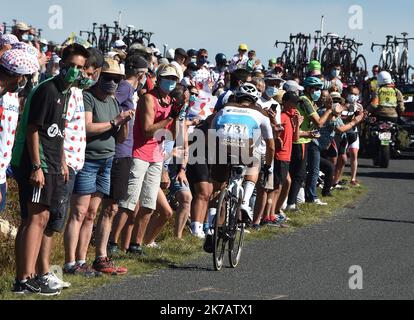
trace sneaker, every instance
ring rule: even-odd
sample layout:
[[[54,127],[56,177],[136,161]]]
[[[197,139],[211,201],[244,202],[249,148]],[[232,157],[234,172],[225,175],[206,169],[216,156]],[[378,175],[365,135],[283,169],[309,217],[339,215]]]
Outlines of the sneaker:
[[[204,240],[206,237],[205,233],[203,231],[199,231],[195,233],[193,233],[193,237],[194,236],[202,240]]]
[[[277,213],[278,214],[276,215],[281,217],[287,222],[291,221],[291,220],[286,214],[283,210],[281,210]]]
[[[77,264],[71,268],[68,268],[64,267],[63,270],[64,274],[71,275],[76,275],[83,276],[87,278],[91,278],[98,277],[102,276],[102,273],[95,270],[87,264],[86,263],[81,265]]]
[[[207,253],[212,254],[214,249],[213,239],[213,235],[211,234],[207,234],[205,238],[204,247],[203,245],[203,250]]]
[[[152,243],[145,246],[148,248],[153,249],[161,249],[161,246],[155,242]]]
[[[270,220],[266,218],[267,219],[262,219],[260,225],[261,226],[263,227],[268,225],[270,221]]]
[[[262,230],[261,229],[261,225],[257,224],[255,224],[252,226],[252,230],[257,232],[258,231]]]
[[[339,184],[334,185],[333,188],[335,190],[348,190],[348,187],[345,186],[338,183]]]
[[[60,295],[61,290],[59,289],[53,289],[49,287],[49,284],[47,280],[42,278],[43,277],[37,277],[35,278],[29,279],[24,283],[22,283],[16,284],[15,290],[13,292],[16,294],[38,294],[44,296],[50,296],[48,297]]]
[[[286,210],[287,211],[298,211],[298,208],[296,204],[292,204],[294,205],[287,205]]]
[[[330,191],[328,192],[323,192],[322,195],[324,197],[333,197],[333,195]]]
[[[40,280],[47,283],[51,289],[57,290],[61,290],[69,288],[71,285],[71,283],[67,282],[64,281],[58,278],[55,273],[51,272],[48,273],[40,277]]]
[[[322,201],[319,199],[315,199],[313,203],[314,204],[320,206],[326,206],[329,204]]]
[[[138,245],[131,245],[127,251],[127,254],[129,254],[133,256],[144,256],[145,254],[145,253],[142,246]]]
[[[98,258],[94,261],[93,266],[94,269],[105,274],[116,275],[124,275],[128,272],[127,268],[121,267],[117,267],[111,259],[107,257],[101,257],[103,258]]]
[[[15,294],[21,295],[32,294],[40,294],[41,289],[39,284],[35,278],[30,278],[32,279],[26,279],[28,280],[24,283],[21,282],[16,279],[13,285],[13,290],[11,291]]]
[[[108,255],[110,258],[117,259],[121,258],[124,254],[124,253],[119,247],[117,244],[108,244],[108,248],[107,249]]]

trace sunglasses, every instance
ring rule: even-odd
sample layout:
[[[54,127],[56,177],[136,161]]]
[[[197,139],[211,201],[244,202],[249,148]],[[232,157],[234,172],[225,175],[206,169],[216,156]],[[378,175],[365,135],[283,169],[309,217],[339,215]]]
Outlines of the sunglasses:
[[[109,75],[103,75],[104,80],[109,81],[113,81],[118,84],[120,83],[122,79],[120,77],[116,77]]]
[[[208,58],[208,56],[201,56],[201,58],[209,59]]]

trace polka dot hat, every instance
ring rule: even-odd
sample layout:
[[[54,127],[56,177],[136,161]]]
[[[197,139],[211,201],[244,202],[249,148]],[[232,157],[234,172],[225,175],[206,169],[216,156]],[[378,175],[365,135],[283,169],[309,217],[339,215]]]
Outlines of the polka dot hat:
[[[18,38],[14,35],[10,34],[5,34],[0,37],[0,48],[7,44],[13,45],[19,42]]]
[[[5,52],[0,58],[0,63],[4,68],[12,73],[20,75],[28,75],[36,73],[40,69],[38,58],[38,50],[35,48],[22,43],[17,43],[11,46],[14,48]]]

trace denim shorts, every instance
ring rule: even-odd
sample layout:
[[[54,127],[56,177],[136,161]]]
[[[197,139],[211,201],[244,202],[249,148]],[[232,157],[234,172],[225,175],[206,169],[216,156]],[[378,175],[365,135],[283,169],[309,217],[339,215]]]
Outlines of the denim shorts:
[[[1,192],[2,200],[0,202],[0,212],[4,211],[6,207],[6,188],[7,184],[5,182],[4,184],[0,184],[0,194]]]
[[[170,181],[171,179],[170,192],[174,194],[175,194],[179,192],[191,192],[190,187],[184,184],[183,186],[177,179],[178,171],[178,166],[176,165],[170,165],[168,169],[169,171]]]
[[[108,159],[98,160],[86,160],[83,169],[78,173],[76,177],[74,190],[74,194],[83,195],[89,195],[97,193],[101,193],[105,196],[110,196],[111,180],[111,174],[113,159],[112,157]]]

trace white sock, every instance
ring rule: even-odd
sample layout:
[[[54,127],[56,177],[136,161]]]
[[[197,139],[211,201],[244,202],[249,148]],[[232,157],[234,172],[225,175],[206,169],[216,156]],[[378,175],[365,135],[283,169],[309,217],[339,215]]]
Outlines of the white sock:
[[[201,222],[198,228],[198,234],[203,234],[204,232],[204,224],[202,223]]]
[[[192,222],[191,225],[192,233],[195,234],[199,233],[200,228],[202,231],[202,224],[199,222]]]
[[[217,209],[216,208],[212,208],[208,210],[208,221],[210,228],[211,229],[215,227],[213,225],[214,219],[217,213]]]
[[[86,264],[86,260],[79,260],[75,263],[80,266],[81,266],[85,264]]]
[[[249,206],[250,202],[250,200],[254,192],[255,186],[256,184],[250,181],[245,181],[243,184],[244,192],[245,192],[243,200],[243,205]]]

